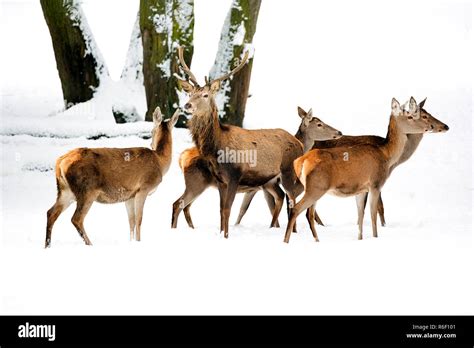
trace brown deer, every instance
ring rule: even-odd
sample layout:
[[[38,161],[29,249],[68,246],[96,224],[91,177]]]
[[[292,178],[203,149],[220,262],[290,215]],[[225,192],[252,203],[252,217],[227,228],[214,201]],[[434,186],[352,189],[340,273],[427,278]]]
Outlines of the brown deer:
[[[380,146],[385,142],[385,138],[378,136],[346,136],[346,135],[336,140],[319,141],[315,141],[312,149],[324,149],[342,146],[350,146],[358,144],[371,144],[376,146]],[[423,137],[424,133],[420,133],[418,134],[407,134],[407,140],[401,156],[395,164],[391,166],[390,173],[399,165],[407,161],[413,154],[417,148]],[[418,105],[420,112],[420,117],[427,122],[427,126],[432,133],[442,133],[449,130],[448,126],[434,117],[424,109],[426,98]],[[384,206],[383,205],[382,196],[380,195],[377,207],[378,214],[380,218],[381,225],[385,226]],[[361,197],[356,199],[362,199],[364,208],[367,202],[368,193],[363,193]],[[323,225],[316,212],[316,220],[318,224]],[[417,102],[413,99],[415,103]]]
[[[407,134],[421,134],[429,131],[426,121],[420,117],[420,111],[413,98],[411,98],[409,111],[403,110],[397,100],[392,99],[392,109],[386,141],[382,145],[360,144],[324,149],[314,149],[294,161],[295,172],[305,188],[303,197],[292,209],[285,235],[284,242],[288,243],[296,218],[303,210],[307,210],[307,217],[314,239],[318,241],[314,220],[315,204],[322,196],[328,192],[338,196],[358,196],[358,209],[362,210],[361,194],[367,192],[371,194],[370,202],[373,236],[377,238],[377,213],[376,209],[381,190],[390,173],[390,168],[400,159],[407,141]],[[359,233],[358,238],[362,240],[362,220],[359,218]]]
[[[239,65],[231,71],[223,76],[210,81],[206,77],[206,84],[201,87],[183,59],[183,49],[181,46],[178,50],[180,64],[184,71],[189,76],[189,81],[180,80],[181,86],[190,96],[188,101],[185,105],[185,110],[192,115],[189,125],[193,140],[202,158],[208,162],[208,166],[212,175],[216,180],[220,197],[220,213],[221,217],[220,230],[224,232],[224,237],[228,239],[229,214],[239,186],[257,188],[280,178],[284,189],[292,202],[303,191],[303,187],[296,177],[293,167],[293,161],[303,154],[303,147],[300,141],[283,129],[270,129],[248,130],[235,126],[221,124],[218,117],[218,112],[214,96],[221,86],[221,82],[238,72],[246,63],[248,56],[247,51]],[[228,150],[236,152],[253,153],[257,159],[254,165],[248,161],[235,161],[230,157],[223,158],[219,155]],[[275,221],[279,212],[276,208],[272,219]]]
[[[315,141],[321,141],[329,139],[338,139],[342,136],[341,132],[326,124],[318,118],[313,116],[312,108],[307,112],[298,106],[297,111],[301,119],[301,123],[295,136],[303,145],[305,153],[311,149]],[[254,190],[252,191],[246,192],[242,202],[238,218],[236,224],[240,224],[243,217],[248,209],[251,202],[258,190]],[[275,203],[270,195],[263,189],[265,199],[270,210],[273,211]],[[322,223],[319,219],[319,217],[316,213],[315,217],[317,221]]]
[[[193,201],[210,186],[217,187],[217,183],[209,170],[207,161],[203,159],[196,147],[183,150],[179,160],[179,165],[183,172],[185,180],[185,191],[181,197],[173,204],[172,223],[172,228],[176,228],[179,214],[184,209],[185,218],[190,228],[194,228],[189,209]],[[298,114],[301,119],[301,123],[295,137],[303,144],[305,152],[310,149],[315,140],[319,140],[336,139],[342,136],[341,132],[326,124],[318,118],[313,116],[312,110],[306,112],[300,107],[298,107]],[[283,203],[284,193],[277,182],[273,181],[261,187],[273,218],[274,213],[276,206],[279,211]],[[251,188],[239,186],[237,193],[245,192],[245,196],[241,208],[236,224],[240,223],[248,208],[253,197],[260,189]],[[272,219],[271,227],[279,227],[279,222]]]
[[[84,241],[86,245],[92,245],[82,224],[93,202],[106,203],[114,203],[125,202],[130,226],[130,239],[134,239],[134,230],[136,240],[140,242],[140,234],[144,203],[148,195],[154,192],[169,168],[172,155],[172,130],[179,116],[179,108],[169,121],[162,122],[162,117],[160,109],[156,108],[153,114],[154,127],[152,131],[152,140],[151,149],[141,147],[131,148],[76,148],[57,159],[55,168],[58,193],[56,202],[47,213],[46,241],[44,247],[49,247],[51,243],[51,235],[53,226],[58,217],[74,200],[78,203],[71,221]]]

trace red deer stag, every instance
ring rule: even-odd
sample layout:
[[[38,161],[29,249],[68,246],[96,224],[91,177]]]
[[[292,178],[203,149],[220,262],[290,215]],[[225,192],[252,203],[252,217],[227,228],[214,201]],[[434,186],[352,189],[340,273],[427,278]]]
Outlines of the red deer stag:
[[[140,233],[144,204],[148,195],[154,192],[169,168],[172,155],[172,130],[178,118],[179,108],[168,122],[162,122],[161,110],[157,107],[153,114],[154,127],[152,131],[152,140],[151,149],[141,147],[133,148],[76,148],[57,159],[55,168],[58,193],[56,202],[47,213],[46,241],[44,247],[49,247],[51,243],[51,235],[53,226],[58,217],[74,200],[78,203],[71,221],[84,241],[86,245],[92,245],[82,224],[90,208],[95,201],[102,203],[114,203],[125,202],[130,226],[130,237],[132,241],[135,233],[136,240],[140,242]]]
[[[293,167],[293,161],[303,154],[303,147],[300,141],[283,129],[271,129],[249,130],[235,126],[221,124],[219,120],[217,106],[214,98],[223,81],[239,71],[246,63],[248,56],[247,51],[239,65],[227,74],[211,81],[206,80],[206,84],[201,87],[183,59],[183,50],[181,46],[178,51],[180,63],[184,71],[189,76],[189,81],[180,80],[181,86],[189,95],[189,99],[185,106],[185,110],[192,115],[189,125],[193,140],[201,156],[208,163],[208,167],[217,184],[220,196],[220,230],[224,232],[224,237],[228,239],[229,216],[234,199],[239,187],[248,187],[257,188],[265,185],[280,178],[284,189],[292,202],[303,191],[303,187],[296,177]],[[278,217],[279,209],[274,210],[272,222],[274,223]],[[252,156],[255,160],[254,162],[239,158]]]
[[[385,138],[378,136],[343,136],[337,140],[317,141],[314,144],[313,149],[324,149],[342,146],[350,146],[358,144],[371,144],[375,146],[380,146],[385,142]],[[418,134],[407,134],[407,141],[402,154],[399,159],[390,169],[390,173],[399,165],[407,161],[413,154],[417,148],[423,137],[424,133],[420,133]],[[442,133],[449,130],[448,126],[434,117],[424,109],[426,98],[419,104],[420,115],[421,119],[425,121],[430,132],[435,133]],[[382,226],[385,226],[384,206],[383,205],[382,196],[380,195],[377,207],[378,212]],[[363,193],[361,197],[355,199],[361,199],[365,208],[367,201],[368,193]],[[317,223],[323,225],[316,212]],[[412,103],[417,103],[413,98]]]
[[[193,201],[210,186],[217,187],[217,182],[213,177],[208,167],[207,162],[199,153],[198,148],[194,147],[183,151],[178,162],[184,174],[186,190],[183,194],[173,205],[172,228],[176,228],[178,216],[183,208],[187,223],[192,229],[194,227],[189,209]],[[317,117],[313,117],[312,110],[305,112],[302,108],[298,107],[298,114],[301,119],[301,123],[295,136],[303,144],[305,152],[311,148],[315,140],[337,139],[342,136],[341,132],[326,124]],[[264,194],[272,216],[276,207],[280,207],[283,204],[284,194],[277,182],[272,181],[262,187]],[[245,196],[241,208],[236,224],[240,223],[249,206],[252,199],[259,189],[248,188],[239,186],[238,192],[245,192]],[[279,223],[276,219],[275,224],[270,227],[279,227]]]
[[[373,236],[377,237],[376,209],[381,190],[390,173],[390,168],[400,159],[407,141],[407,134],[419,134],[429,131],[424,120],[420,116],[420,112],[415,103],[411,102],[409,111],[402,110],[399,102],[392,98],[392,109],[386,141],[382,145],[362,144],[325,149],[314,149],[294,161],[295,172],[305,188],[303,197],[292,209],[285,235],[284,242],[288,243],[296,218],[303,210],[307,210],[307,217],[314,239],[318,241],[314,221],[315,203],[326,193],[331,193],[338,196],[356,196],[360,198],[362,193],[370,192],[371,196],[370,202]],[[362,220],[359,218],[359,239],[362,239]],[[359,212],[362,208],[362,202],[357,199]]]

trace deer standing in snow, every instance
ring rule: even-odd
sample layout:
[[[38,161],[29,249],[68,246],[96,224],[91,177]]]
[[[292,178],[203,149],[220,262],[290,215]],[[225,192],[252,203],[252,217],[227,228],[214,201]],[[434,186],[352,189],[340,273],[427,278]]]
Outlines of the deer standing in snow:
[[[297,217],[302,211],[307,209],[307,219],[316,242],[318,238],[314,224],[315,204],[322,196],[328,192],[338,196],[357,196],[357,203],[359,212],[359,233],[358,238],[362,240],[363,194],[369,192],[371,196],[370,202],[373,236],[377,238],[377,204],[380,196],[380,192],[390,173],[390,168],[399,161],[407,141],[407,134],[420,134],[428,132],[431,128],[427,126],[427,122],[420,117],[420,111],[412,97],[411,97],[409,111],[403,110],[397,100],[392,99],[392,109],[386,141],[382,145],[360,144],[324,149],[314,149],[294,161],[294,168],[297,175],[304,187],[304,196],[292,209],[285,235],[284,242],[288,243]]]
[[[359,144],[371,144],[375,146],[381,146],[386,140],[385,138],[378,136],[353,136],[345,135],[336,140],[316,141],[313,146],[313,149],[324,149],[342,146],[351,146]],[[390,173],[398,166],[408,160],[414,153],[421,141],[425,133],[419,133],[417,134],[407,134],[407,140],[405,146],[401,155],[397,162],[390,167]],[[437,119],[424,109],[426,98],[421,102],[419,104],[420,118],[426,122],[430,133],[443,133],[449,130],[448,126],[439,120]],[[382,196],[380,195],[377,207],[378,214],[380,218],[381,225],[385,226],[384,206],[383,205]],[[362,197],[358,198],[362,200],[364,207],[364,209],[367,202],[368,193],[364,193]],[[319,225],[323,225],[316,212],[315,218]],[[416,102],[413,98],[413,102],[416,103]]]
[[[300,141],[283,129],[270,129],[248,130],[235,126],[221,124],[219,120],[217,106],[214,98],[223,81],[239,71],[246,63],[248,56],[247,51],[239,65],[231,71],[223,76],[210,81],[206,80],[205,86],[200,86],[183,59],[183,50],[181,46],[178,51],[181,67],[188,76],[190,81],[180,80],[181,87],[189,94],[189,99],[184,108],[192,116],[189,127],[194,142],[200,154],[207,163],[213,177],[217,182],[220,198],[220,230],[224,232],[224,237],[228,239],[228,231],[230,211],[236,194],[240,187],[248,187],[257,188],[265,185],[280,178],[284,189],[292,202],[304,188],[296,177],[293,167],[293,161],[303,154],[303,147]],[[255,163],[229,161],[220,159],[219,152],[225,149],[236,151],[253,152],[258,155]],[[275,209],[272,222],[276,221],[279,211]]]
[[[53,226],[58,217],[72,202],[77,201],[77,206],[71,221],[84,241],[86,245],[92,245],[82,224],[90,208],[94,202],[107,203],[114,203],[125,202],[130,228],[130,238],[140,241],[140,235],[144,203],[148,195],[154,192],[169,168],[172,155],[172,130],[179,116],[179,108],[169,121],[163,122],[160,109],[156,108],[153,114],[154,127],[152,131],[152,140],[151,149],[142,147],[128,148],[77,148],[58,158],[55,165],[56,181],[58,191],[56,203],[47,211],[47,222],[45,247],[49,247],[51,243],[51,235]]]
[[[193,201],[203,192],[209,187],[217,187],[217,183],[210,171],[207,163],[199,153],[198,148],[194,147],[183,151],[178,162],[184,174],[186,188],[184,193],[173,205],[172,228],[176,228],[177,224],[177,219],[182,209],[184,210],[185,217],[189,227],[194,228],[189,209]],[[298,114],[301,119],[301,123],[295,136],[303,144],[305,152],[311,148],[315,140],[337,139],[342,136],[341,132],[326,124],[318,118],[313,116],[312,110],[305,112],[302,108],[298,107]],[[284,193],[277,182],[271,182],[262,187],[266,201],[272,215],[272,217],[276,207],[281,207],[284,199]],[[239,186],[238,192],[245,192],[245,196],[242,202],[241,209],[236,224],[240,223],[248,208],[254,196],[261,188],[257,189]],[[279,227],[279,223],[277,219],[274,224],[272,223],[271,227]]]

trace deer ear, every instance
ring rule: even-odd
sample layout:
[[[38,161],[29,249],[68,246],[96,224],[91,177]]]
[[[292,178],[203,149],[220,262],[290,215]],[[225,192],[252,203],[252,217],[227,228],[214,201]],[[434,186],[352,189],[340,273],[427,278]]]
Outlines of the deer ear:
[[[210,88],[210,92],[214,94],[218,92],[220,88],[220,80],[216,80],[212,82],[211,81]]]
[[[419,105],[420,108],[423,108],[427,98],[426,98],[420,102]]]
[[[187,81],[179,79],[177,80],[179,81],[178,83],[183,90],[188,93],[192,92],[194,90],[194,86]]]
[[[161,111],[159,107],[156,107],[155,111],[153,113],[153,121],[156,126],[160,125],[162,121],[162,116]]]
[[[416,113],[417,108],[417,104],[415,99],[412,97],[410,97],[409,104],[409,112],[413,114]]]
[[[174,126],[177,122],[179,117],[180,111],[180,109],[178,108],[173,115],[169,121],[169,125],[170,127],[174,127]]]
[[[298,106],[297,108],[298,114],[301,118],[305,118],[307,114],[302,108]]]
[[[392,111],[392,115],[397,116],[399,116],[401,113],[401,107],[398,101],[394,98],[392,98],[391,107]]]
[[[310,118],[314,117],[313,116],[313,111],[311,107],[310,109],[307,113],[307,117]]]

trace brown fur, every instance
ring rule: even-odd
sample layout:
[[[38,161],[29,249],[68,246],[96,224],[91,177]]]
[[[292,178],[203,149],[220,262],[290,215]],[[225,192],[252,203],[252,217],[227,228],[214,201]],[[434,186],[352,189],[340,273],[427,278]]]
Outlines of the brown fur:
[[[386,138],[378,136],[364,135],[366,136],[350,136],[346,135],[336,140],[316,141],[314,142],[313,149],[324,149],[342,146],[352,146],[360,144],[370,144],[376,146],[382,145],[386,142]],[[407,141],[400,157],[390,168],[390,173],[399,165],[407,161],[413,154],[417,148],[423,137],[423,134],[407,134]],[[420,116],[427,124],[427,128],[432,130],[433,133],[438,132],[446,132],[449,128],[447,125],[437,119],[423,108],[426,99],[419,104],[420,110]],[[386,223],[384,212],[384,207],[381,194],[377,206],[378,213],[383,227]],[[367,192],[363,199],[365,203],[367,200]],[[317,217],[319,215],[315,213]],[[319,224],[322,221],[318,221]]]
[[[422,119],[417,116],[416,104],[410,103],[410,113],[401,113],[399,104],[393,99],[389,128],[386,140],[381,144],[376,145],[370,144],[357,144],[325,149],[313,149],[295,161],[294,168],[300,180],[305,185],[305,192],[303,197],[295,206],[291,213],[284,240],[288,242],[297,216],[304,210],[308,209],[307,217],[315,240],[319,241],[317,235],[314,224],[314,208],[317,201],[327,192],[343,197],[347,196],[360,195],[367,192],[371,192],[371,211],[373,235],[377,238],[376,213],[375,209],[379,198],[380,191],[389,175],[390,167],[399,160],[407,140],[406,134],[413,133],[421,133],[426,131]],[[362,239],[362,222],[359,218],[359,239]]]
[[[173,204],[172,224],[172,228],[177,228],[177,221],[180,211],[184,208],[185,216],[189,226],[193,228],[193,224],[189,209],[193,201],[205,190],[210,186],[217,187],[217,181],[213,178],[205,160],[200,155],[198,149],[196,147],[184,150],[180,157],[180,166],[183,171],[186,185],[186,189],[182,196]],[[311,111],[307,113],[302,109],[298,107],[298,113],[302,120],[297,132],[296,137],[302,144],[311,144],[316,139],[323,139],[336,138],[340,137],[342,133],[313,116]],[[273,217],[276,207],[281,207],[284,197],[284,193],[278,184],[278,180],[273,180],[257,188],[251,186],[239,185],[237,192],[245,192],[245,194],[236,224],[240,223],[248,208],[256,192],[262,188],[264,192],[265,199]],[[272,222],[271,227],[279,227],[278,219]]]
[[[147,195],[152,193],[162,180],[168,169],[171,161],[172,138],[171,134],[178,115],[177,111],[169,122],[161,122],[161,115],[158,108],[154,113],[155,127],[152,133],[152,149],[140,147],[134,148],[77,148],[58,158],[55,170],[58,189],[58,194],[56,202],[47,214],[46,247],[50,247],[52,228],[57,218],[73,201],[77,201],[77,207],[72,219],[72,222],[87,245],[91,244],[83,226],[84,219],[93,202],[108,203],[114,203],[125,202],[129,219],[131,239],[136,231],[136,238],[139,242],[143,208]]]
[[[226,238],[228,237],[228,230],[230,210],[239,186],[257,187],[268,184],[281,177],[283,186],[292,201],[304,189],[295,176],[292,166],[293,160],[303,154],[303,146],[295,137],[282,129],[260,130],[247,130],[236,126],[224,125],[219,122],[214,96],[220,87],[221,80],[217,79],[201,87],[181,80],[182,88],[191,95],[184,108],[193,115],[189,127],[193,140],[203,159],[208,163],[210,172],[217,182],[220,195],[221,209],[221,230]],[[257,151],[257,159],[255,168],[248,163],[219,163],[217,159],[219,150],[226,149],[253,151]],[[278,216],[279,210],[275,209],[272,221],[273,226]],[[186,69],[185,63],[181,60],[181,65]]]

